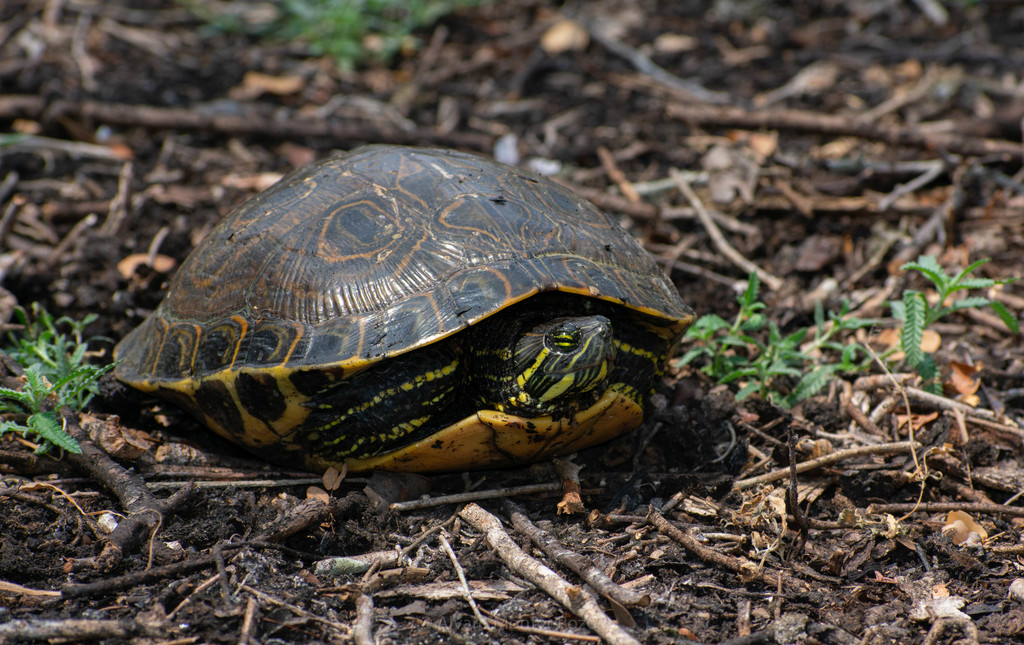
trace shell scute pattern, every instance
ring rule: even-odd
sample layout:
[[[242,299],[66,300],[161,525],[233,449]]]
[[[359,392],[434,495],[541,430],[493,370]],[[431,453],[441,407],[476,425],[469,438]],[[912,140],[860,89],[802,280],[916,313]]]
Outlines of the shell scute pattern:
[[[229,214],[179,268],[160,307],[118,345],[116,376],[131,385],[160,393],[192,411],[219,433],[281,462],[285,453],[306,457],[308,467],[330,454],[354,456],[358,468],[386,466],[385,455],[407,437],[411,444],[395,452],[393,464],[419,461],[418,442],[447,454],[458,449],[468,464],[508,463],[524,446],[536,444],[526,457],[582,447],[640,422],[642,393],[609,392],[594,408],[574,417],[528,419],[489,410],[460,420],[443,417],[443,436],[431,437],[438,428],[423,426],[423,406],[451,395],[452,381],[425,386],[432,369],[453,369],[462,353],[460,331],[491,317],[541,308],[556,316],[572,316],[592,306],[578,296],[621,304],[628,310],[608,317],[633,318],[656,337],[646,345],[660,355],[644,357],[647,380],[667,344],[687,327],[693,314],[642,247],[611,218],[560,185],[472,155],[438,150],[370,146],[300,169]],[[401,423],[378,430],[369,416],[351,433],[345,419],[375,414],[386,406],[399,411]],[[570,293],[562,300],[532,300],[540,292]],[[353,399],[342,391],[369,395],[366,411]],[[378,389],[375,378],[393,372],[389,387]],[[428,461],[426,469],[444,468],[444,460]],[[438,363],[423,367],[429,353]]]
[[[129,360],[141,374],[127,374],[129,380],[171,381],[195,378],[220,370],[285,363],[290,367],[375,361],[442,338],[539,291],[557,289],[601,297],[628,304],[647,303],[645,308],[669,319],[683,315],[649,257],[608,216],[556,184],[546,182],[539,191],[538,180],[516,170],[496,174],[489,163],[465,154],[371,146],[353,155],[331,159],[294,174],[235,211],[211,232],[205,253],[193,254],[182,266],[154,319],[170,327],[161,333],[152,323],[145,335],[126,343],[126,358],[140,351],[146,358]]]

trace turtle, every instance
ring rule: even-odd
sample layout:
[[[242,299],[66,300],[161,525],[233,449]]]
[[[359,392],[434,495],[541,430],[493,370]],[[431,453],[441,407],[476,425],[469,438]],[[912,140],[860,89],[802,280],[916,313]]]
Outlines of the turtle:
[[[329,467],[434,472],[515,466],[573,452],[617,437],[642,423],[646,400],[668,357],[695,315],[649,254],[613,218],[551,179],[463,151],[377,144],[360,147],[295,170],[230,213],[212,229],[181,264],[156,310],[115,347],[115,376],[124,383],[179,405],[216,433],[273,463],[321,472]]]

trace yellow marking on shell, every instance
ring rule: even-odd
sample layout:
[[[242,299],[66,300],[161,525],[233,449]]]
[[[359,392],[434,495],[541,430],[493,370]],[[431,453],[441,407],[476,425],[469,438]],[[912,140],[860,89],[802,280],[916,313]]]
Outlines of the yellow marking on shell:
[[[239,324],[240,329],[238,339],[239,341],[246,336],[248,328],[248,324],[245,318],[238,316],[232,316],[231,320],[232,320]],[[242,342],[236,342],[230,365],[233,366],[237,359]]]
[[[415,472],[437,472],[498,467],[519,464],[574,452],[611,439],[639,425],[643,417],[643,407],[634,399],[611,387],[597,403],[567,419],[555,419],[551,417],[527,418],[491,410],[479,411],[440,431],[395,451],[367,458],[330,459],[322,455],[314,455],[307,459],[307,466],[315,471],[346,463],[350,473],[376,469]]]
[[[289,347],[285,355],[281,361],[282,364],[285,364],[289,362],[293,353],[300,342],[304,336],[304,331],[300,329],[295,335],[292,342]]]
[[[268,423],[251,415],[241,403],[234,385],[239,372],[225,370],[200,379],[184,380],[164,385],[169,389],[179,392],[188,397],[194,399],[197,392],[206,384],[212,382],[220,382],[231,398],[231,404],[239,413],[244,430],[240,435],[222,426],[209,416],[204,414],[205,423],[216,433],[227,440],[249,447],[258,448],[276,444],[286,440],[302,425],[309,413],[309,409],[301,405],[309,399],[297,390],[288,377],[292,370],[280,366],[255,370],[241,370],[253,373],[267,373],[274,379],[286,405],[284,413],[278,418]]]

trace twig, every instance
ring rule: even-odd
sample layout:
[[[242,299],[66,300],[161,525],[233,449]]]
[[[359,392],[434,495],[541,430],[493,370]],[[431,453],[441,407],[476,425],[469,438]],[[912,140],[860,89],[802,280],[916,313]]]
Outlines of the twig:
[[[1015,517],[1024,517],[1024,507],[1015,507],[998,504],[955,502],[923,502],[919,503],[877,504],[869,505],[866,512],[870,514],[888,513],[892,514],[916,512],[937,513],[957,511],[980,514],[1007,515]]]
[[[290,115],[271,118],[258,114],[233,115],[204,113],[193,108],[167,108],[100,101],[51,101],[48,96],[0,95],[0,121],[21,118],[47,120],[62,116],[100,124],[184,131],[205,131],[228,135],[258,135],[289,140],[304,138],[320,139],[330,143],[370,141],[408,145],[429,143],[482,150],[489,149],[493,138],[488,135],[464,131],[438,132],[431,128],[404,130],[397,128],[383,128],[378,124],[365,120],[340,122],[335,120],[311,119]],[[118,159],[109,149],[105,149],[110,157]],[[100,145],[89,149],[102,149]]]
[[[262,528],[258,534],[257,539],[273,542],[279,542],[306,529],[331,514],[333,506],[316,497],[312,497],[303,500],[294,506],[288,508],[283,517],[277,519],[271,524]],[[358,495],[362,498],[362,493],[349,493]]]
[[[190,603],[207,589],[218,582],[221,577],[219,571],[217,574],[206,579],[190,591],[187,596],[178,603],[166,616],[168,621],[173,621],[175,615],[182,609]]]
[[[452,525],[456,521],[457,516],[453,514],[449,519],[442,523],[431,528],[419,536],[399,553],[397,559],[398,563],[405,562],[408,557],[422,544],[443,529]],[[379,570],[388,563],[382,558],[375,560],[368,570],[366,571],[361,579],[361,585],[364,593],[377,588],[380,583],[380,577],[376,575]]]
[[[22,203],[21,198],[15,198],[10,201],[5,208],[3,213],[0,217],[0,247],[6,248],[6,240],[13,226]],[[11,174],[7,176],[10,178]]]
[[[416,598],[432,601],[439,601],[465,599],[465,591],[461,584],[455,581],[400,584],[374,593],[374,598],[392,600],[399,598]],[[468,586],[475,601],[506,601],[527,590],[530,585],[521,585],[505,580],[468,580]],[[330,587],[317,590],[322,593],[334,593]],[[403,574],[396,574],[390,580],[403,579]],[[422,569],[413,572],[409,577],[416,577]],[[350,591],[348,587],[341,586],[342,591]],[[486,615],[485,611],[480,607],[481,612]]]
[[[118,180],[118,188],[116,194],[110,201],[106,218],[99,229],[99,233],[104,236],[109,236],[121,233],[124,222],[127,218],[131,193],[131,182],[133,174],[133,164],[129,161],[122,165]]]
[[[18,172],[12,170],[7,173],[0,184],[0,202],[6,201],[9,196],[14,190],[20,180],[20,176]]]
[[[589,635],[543,629],[517,625],[501,618],[482,608],[482,612],[495,624],[507,630],[528,634],[541,635],[556,640],[574,640],[598,643],[601,641],[600,637]]]
[[[215,566],[215,558],[211,553],[193,559],[168,565],[154,567],[141,571],[88,583],[70,583],[63,586],[60,591],[65,598],[107,594],[115,591],[132,587],[141,584],[177,576],[197,570]],[[241,548],[241,545],[230,545],[230,548]]]
[[[649,77],[667,89],[703,103],[719,105],[729,102],[730,98],[727,94],[709,90],[697,83],[679,78],[659,66],[638,51],[617,40],[593,25],[587,25],[592,38],[612,53],[625,59],[641,73]]]
[[[547,483],[495,489],[458,494],[394,503],[389,506],[390,510],[399,512],[433,507],[451,503],[458,504],[489,499],[522,495],[531,495],[541,493],[558,493],[562,487],[562,483]]]
[[[598,146],[597,153],[602,165],[609,179],[617,185],[623,196],[631,202],[636,203],[640,201],[640,197],[630,181],[618,166],[609,149],[604,146]]]
[[[919,443],[908,441],[856,447],[842,450],[797,464],[795,468],[797,473],[802,473],[845,460],[851,457],[874,454],[889,454],[915,450],[921,447]],[[790,468],[786,467],[766,474],[736,481],[733,484],[733,490],[737,491],[742,490],[758,485],[784,479],[790,475]]]
[[[166,638],[173,627],[169,625],[159,625],[136,621],[131,619],[109,620],[76,619],[56,620],[33,619],[15,619],[0,625],[0,642],[45,641],[52,641],[56,640],[74,642],[114,639],[131,639],[138,636],[142,636]]]
[[[554,459],[555,470],[561,479],[563,498],[556,504],[557,514],[573,514],[585,512],[586,508],[581,497],[581,487],[579,477],[580,466],[568,459]]]
[[[589,201],[602,210],[620,212],[638,220],[649,221],[662,219],[662,210],[658,207],[647,202],[632,202],[622,196],[571,182],[555,176],[552,180],[571,189]]]
[[[757,579],[768,586],[775,588],[781,585],[788,590],[804,591],[808,588],[805,583],[783,572],[767,571],[746,559],[721,553],[705,546],[696,538],[674,526],[660,513],[652,507],[648,510],[647,521],[659,531],[677,542],[686,549],[706,562],[732,571],[745,578]]]
[[[55,266],[65,260],[63,258],[67,250],[75,243],[81,241],[86,231],[96,225],[99,220],[98,216],[94,213],[90,213],[85,217],[78,221],[50,251],[44,261],[47,266]]]
[[[884,437],[884,432],[872,421],[855,405],[851,402],[846,402],[843,406],[843,410],[862,428],[871,434],[873,439],[877,437]]]
[[[268,479],[244,479],[220,481],[170,481],[146,482],[147,488],[151,490],[178,490],[189,484],[199,489],[240,488],[238,489],[253,488],[262,489],[269,488],[290,487],[316,485],[322,485],[322,478]]]
[[[89,158],[113,161],[125,161],[125,155],[122,151],[108,146],[50,138],[46,137],[31,135],[4,145],[4,154],[19,151],[54,151],[63,153],[73,157]],[[43,96],[34,96],[10,95],[0,97],[0,112],[11,106],[17,112],[30,104],[35,107],[45,106]]]
[[[375,640],[373,634],[373,617],[374,605],[372,596],[365,594],[360,594],[356,599],[356,618],[353,625],[352,632],[352,636],[356,645],[375,645]]]
[[[913,179],[906,183],[899,185],[881,200],[878,206],[880,211],[886,211],[901,197],[907,195],[928,184],[938,177],[945,170],[947,166],[945,162],[941,160],[933,160],[929,168]]]
[[[600,594],[626,607],[647,607],[651,601],[650,596],[623,587],[616,583],[602,571],[598,569],[585,557],[564,547],[555,537],[533,524],[516,504],[506,501],[512,523],[516,530],[526,536],[552,560],[572,570],[584,580]]]
[[[773,291],[780,289],[783,284],[783,280],[775,276],[753,263],[741,254],[728,242],[702,202],[683,175],[673,168],[669,168],[669,173],[676,181],[681,191],[695,209],[699,219],[717,249],[734,264],[749,274],[753,272]]]
[[[447,539],[442,532],[439,536],[439,541],[446,552],[456,572],[462,587],[464,598],[470,606],[475,616],[485,630],[490,630],[491,626],[481,613],[478,607],[470,589],[463,569],[457,558],[455,553]]]
[[[238,589],[251,594],[263,602],[267,604],[286,609],[295,615],[307,620],[318,624],[324,627],[333,633],[343,635],[350,639],[351,635],[347,631],[343,629],[344,624],[336,621],[329,620],[305,610],[295,605],[283,601],[271,595],[245,584],[241,584]]]
[[[891,97],[856,117],[859,121],[867,123],[877,120],[888,114],[896,111],[909,104],[926,97],[938,83],[947,83],[952,80],[958,80],[962,76],[962,72],[936,66],[929,66],[911,89],[897,88]]]
[[[943,410],[950,410],[957,409],[964,413],[966,417],[978,417],[992,421],[997,421],[997,415],[993,411],[981,408],[977,408],[967,404],[922,390],[918,388],[907,386],[905,388],[908,398],[916,402],[929,404]]]
[[[994,140],[953,133],[925,132],[913,127],[892,125],[876,122],[861,123],[845,115],[829,115],[818,112],[795,110],[776,110],[752,111],[732,106],[717,106],[669,103],[666,107],[666,115],[671,118],[699,125],[711,125],[755,130],[768,129],[794,130],[836,136],[852,136],[885,142],[894,145],[904,145],[931,150],[940,148],[954,154],[969,156],[999,155],[1011,160],[1020,160],[1024,155],[1024,149],[1019,143],[1003,140]]]
[[[252,638],[252,633],[255,626],[255,615],[258,604],[256,597],[249,597],[247,603],[238,641],[238,645],[248,645]]]
[[[604,613],[587,590],[570,584],[555,572],[524,552],[505,531],[497,518],[476,504],[470,503],[458,515],[484,534],[486,541],[512,571],[540,588],[565,608],[580,618],[594,631],[612,645],[639,645],[639,641],[627,632]]]
[[[0,580],[0,595],[15,595],[31,597],[61,597],[60,591],[34,589],[6,581]]]
[[[163,521],[164,515],[178,508],[194,495],[195,489],[188,485],[165,500],[159,500],[148,490],[141,478],[133,472],[127,471],[94,444],[80,427],[75,414],[65,407],[61,411],[68,433],[78,441],[82,449],[82,454],[67,453],[66,457],[70,462],[99,481],[117,497],[122,507],[129,515],[108,535],[102,552],[96,557],[79,559],[72,563],[75,569],[92,568],[101,571],[110,571],[119,564],[125,552],[146,532],[152,536]]]

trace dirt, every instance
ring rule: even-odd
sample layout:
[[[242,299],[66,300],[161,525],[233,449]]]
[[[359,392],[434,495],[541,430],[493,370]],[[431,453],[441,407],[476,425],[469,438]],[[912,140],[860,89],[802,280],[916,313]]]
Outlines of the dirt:
[[[520,164],[542,166],[619,219],[650,250],[697,312],[732,319],[752,265],[764,272],[760,296],[783,336],[814,325],[815,303],[878,322],[838,340],[863,342],[896,324],[886,302],[930,285],[902,264],[932,254],[951,273],[986,258],[976,275],[999,280],[1021,276],[1024,241],[1024,45],[1024,10],[1016,3],[686,3],[613,0],[574,4],[511,0],[458,11],[415,33],[419,46],[388,60],[343,70],[302,43],[217,30],[176,2],[12,1],[0,7],[0,123],[7,132],[0,156],[0,314],[37,301],[55,316],[97,316],[86,330],[95,364],[110,362],[112,346],[157,307],[171,274],[215,222],[282,174],[327,155],[372,142],[451,147],[492,156],[510,141]],[[876,362],[865,373],[836,375],[818,394],[787,409],[757,396],[736,400],[741,383],[717,384],[693,365],[671,361],[644,426],[627,436],[576,455],[584,513],[558,514],[563,479],[550,461],[517,469],[430,476],[349,475],[335,488],[315,474],[282,471],[215,437],[177,409],[106,383],[87,410],[67,417],[71,431],[93,432],[86,457],[34,455],[32,443],[11,432],[0,437],[0,642],[542,642],[592,639],[601,620],[583,608],[590,588],[565,560],[541,551],[514,520],[519,513],[554,536],[584,564],[644,599],[625,606],[598,588],[594,606],[618,631],[600,631],[607,641],[657,643],[999,643],[1020,641],[1024,632],[1020,566],[1024,361],[1021,340],[984,306],[935,323],[943,398],[915,396],[920,380],[887,380]],[[475,520],[473,503],[497,517],[518,545],[557,573],[575,600],[566,607],[532,580]],[[493,496],[396,511],[398,500],[489,490]],[[1024,286],[1013,283],[981,292],[1020,319]],[[331,572],[316,563],[339,555],[379,562],[371,571]],[[502,489],[549,483],[550,492],[513,495]],[[964,539],[946,530],[958,517],[975,534]],[[482,617],[468,604],[460,573],[473,589]],[[812,469],[790,466],[831,454],[839,456]],[[590,33],[581,47],[557,37]],[[796,378],[779,377],[774,384],[785,392]],[[19,385],[7,366],[3,385]]]

